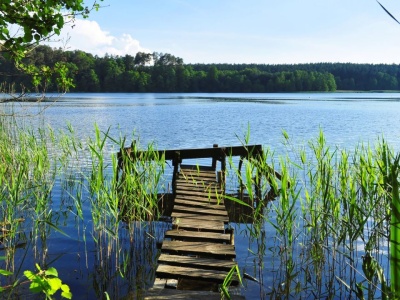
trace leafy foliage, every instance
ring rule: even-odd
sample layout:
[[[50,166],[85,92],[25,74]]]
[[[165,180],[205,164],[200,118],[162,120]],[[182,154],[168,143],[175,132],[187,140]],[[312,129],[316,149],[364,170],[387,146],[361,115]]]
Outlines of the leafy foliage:
[[[63,27],[68,23],[73,23],[77,14],[86,18],[92,9],[99,9],[99,4],[95,1],[91,7],[85,5],[83,0],[63,0],[59,1],[27,0],[19,0],[15,1],[5,0],[0,3],[0,53],[6,58],[10,59],[16,66],[20,70],[33,78],[32,82],[36,89],[40,86],[44,90],[52,77],[57,76],[56,81],[60,89],[64,91],[71,87],[72,83],[67,75],[67,66],[61,62],[51,65],[53,66],[45,65],[38,66],[24,63],[23,60],[33,48],[32,46],[37,45],[42,41],[50,38],[55,35],[59,35]],[[9,76],[11,73],[5,73]]]
[[[56,269],[52,267],[46,270],[42,270],[37,263],[36,266],[38,272],[36,273],[28,270],[23,273],[31,283],[30,286],[30,290],[34,293],[39,293],[43,292],[46,296],[46,299],[52,299],[52,297],[57,291],[61,290],[61,297],[68,299],[72,299],[72,294],[68,285],[62,283],[61,279],[58,278],[58,273]]]
[[[12,59],[19,60],[24,57],[29,46],[48,38],[55,34],[59,35],[61,30],[64,26],[66,20],[73,21],[76,15],[80,14],[84,17],[87,17],[91,9],[84,4],[83,0],[71,0],[51,1],[31,0],[23,1],[19,0],[15,1],[7,0],[3,0],[0,6],[1,19],[0,20],[0,41],[2,41],[2,52],[6,52]],[[96,8],[100,7],[95,1],[92,8]]]

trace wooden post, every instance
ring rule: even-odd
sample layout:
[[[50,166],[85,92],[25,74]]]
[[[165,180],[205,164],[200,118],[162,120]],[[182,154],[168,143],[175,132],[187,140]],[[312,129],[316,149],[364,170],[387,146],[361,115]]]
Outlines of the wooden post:
[[[221,179],[224,190],[225,192],[225,188],[226,172],[226,157],[225,148],[221,148],[220,154],[221,153],[220,157],[221,161],[221,170],[222,174],[221,175]]]
[[[181,163],[180,152],[178,151],[176,151],[174,157],[172,161],[172,164],[174,168],[172,181],[172,185],[174,200],[176,196],[176,182],[179,170],[179,164]]]
[[[212,167],[215,171],[216,169],[217,158],[216,155],[213,155],[212,160]],[[213,144],[213,148],[218,148],[218,144]]]

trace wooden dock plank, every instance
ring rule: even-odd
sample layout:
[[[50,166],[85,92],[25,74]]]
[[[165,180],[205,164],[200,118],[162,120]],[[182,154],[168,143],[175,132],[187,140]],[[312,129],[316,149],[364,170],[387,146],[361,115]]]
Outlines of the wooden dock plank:
[[[216,208],[210,206],[206,207],[198,207],[175,204],[173,208],[174,212],[186,213],[196,213],[200,215],[213,215],[224,216],[228,217],[228,214],[224,206]]]
[[[212,182],[216,183],[216,177],[215,175],[211,176],[201,174],[189,173],[180,173],[178,179],[185,180],[188,182],[194,182],[192,183],[201,182]]]
[[[226,206],[222,203],[218,204],[214,204],[214,202],[210,203],[209,201],[198,201],[189,199],[181,198],[176,198],[174,207],[177,206],[193,208],[207,209],[218,210],[222,210],[226,211]]]
[[[184,200],[201,203],[216,204],[224,204],[224,200],[223,197],[217,199],[215,198],[202,197],[186,195],[184,194],[179,194],[177,195],[176,196],[175,201],[178,200]]]
[[[217,193],[214,191],[201,191],[183,190],[178,188],[176,189],[176,193],[177,195],[194,196],[206,198],[209,198],[214,199],[221,198],[221,194]]]
[[[175,228],[187,230],[192,231],[207,231],[224,233],[225,231],[225,227],[223,222],[219,221],[206,220],[192,219],[186,219],[176,218],[173,220],[173,224]]]
[[[170,265],[186,267],[195,268],[197,267],[203,269],[217,270],[229,272],[231,269],[237,265],[237,262],[232,260],[224,260],[208,258],[203,258],[186,256],[176,255],[161,254],[157,261],[161,264],[166,264]]]
[[[165,232],[165,238],[169,238],[174,240],[189,241],[206,242],[225,243],[229,244],[231,241],[231,237],[230,233],[222,233],[197,231],[175,230],[177,229],[173,230],[169,230]]]
[[[177,178],[176,183],[180,185],[189,184],[200,186],[209,185],[218,186],[221,185],[214,180],[216,179],[204,179],[204,178],[200,180],[187,179],[180,177],[181,178]]]
[[[216,171],[199,170],[195,169],[188,169],[181,166],[180,173],[180,175],[186,176],[189,175],[206,177],[211,178],[216,178]]]
[[[193,220],[215,221],[219,221],[224,223],[228,223],[229,222],[229,218],[228,216],[207,214],[199,214],[187,212],[179,212],[173,211],[171,215],[171,217],[176,219]]]
[[[215,171],[209,171],[195,170],[183,169],[181,168],[179,175],[183,177],[194,177],[211,178],[216,179],[216,175],[217,176]]]
[[[223,194],[223,191],[222,191],[220,186],[206,185],[202,186],[188,183],[184,184],[178,184],[177,186],[177,190],[186,191],[184,190],[192,191],[203,192],[207,192],[214,193]]]
[[[184,255],[198,255],[204,257],[212,257],[226,259],[234,259],[236,256],[235,249],[234,245],[214,243],[198,242],[171,241],[165,240],[163,243],[161,250],[163,253],[167,253]]]
[[[225,270],[221,271],[215,270],[211,270],[196,268],[183,267],[177,266],[163,265],[159,265],[156,272],[156,276],[159,278],[168,278],[179,279],[181,278],[186,279],[207,281],[219,283],[223,283],[227,274]],[[239,283],[237,278],[233,277],[232,281],[232,285],[236,285]]]
[[[220,293],[213,292],[207,291],[190,291],[182,290],[168,289],[162,288],[164,289],[151,289],[146,293],[145,300],[172,300],[170,299],[179,300],[205,300],[203,299],[212,300],[220,300],[221,298]],[[230,295],[232,300],[244,300],[245,297],[238,295]]]

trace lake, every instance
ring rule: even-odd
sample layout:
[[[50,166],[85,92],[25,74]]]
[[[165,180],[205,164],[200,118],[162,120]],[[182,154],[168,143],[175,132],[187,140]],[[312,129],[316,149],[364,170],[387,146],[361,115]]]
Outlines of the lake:
[[[50,96],[57,101],[45,111],[46,121],[54,128],[65,127],[65,122],[70,122],[79,134],[86,136],[93,132],[94,123],[98,124],[102,130],[107,130],[109,126],[113,132],[127,136],[128,140],[135,134],[144,143],[155,142],[159,149],[172,148],[209,147],[214,143],[222,145],[233,145],[240,144],[237,136],[242,138],[249,126],[251,133],[250,143],[267,145],[275,149],[282,141],[282,130],[286,130],[294,141],[301,143],[317,136],[319,129],[323,129],[329,143],[342,146],[353,145],[361,141],[365,142],[372,141],[383,134],[392,146],[398,146],[400,133],[399,128],[400,94],[396,93],[302,93],[300,94],[67,94],[58,99],[56,95]],[[36,105],[30,105],[34,112]]]
[[[158,149],[170,149],[210,147],[214,144],[225,146],[241,145],[250,130],[250,144],[261,144],[275,151],[275,155],[285,154],[288,150],[283,144],[284,139],[282,131],[287,131],[293,148],[300,148],[312,139],[316,139],[322,128],[329,145],[352,150],[360,142],[375,144],[381,136],[396,150],[400,150],[400,93],[328,93],[270,94],[71,94],[61,96],[48,94],[50,102],[14,104],[13,110],[31,115],[47,106],[40,118],[32,118],[33,125],[49,125],[54,129],[66,129],[68,122],[72,125],[78,137],[86,143],[87,139],[94,136],[94,123],[104,132],[109,131],[109,135],[117,139],[121,136],[126,137],[126,147],[135,139],[139,139],[142,146],[153,141]],[[155,252],[148,257],[137,257],[135,262],[141,262],[128,273],[131,277],[123,279],[110,270],[118,264],[110,258],[101,257],[104,253],[93,243],[93,239],[102,239],[90,232],[90,222],[82,222],[67,210],[57,213],[57,219],[65,235],[58,232],[50,232],[46,241],[41,241],[42,250],[32,247],[19,252],[22,258],[26,250],[29,258],[30,251],[42,253],[47,263],[57,266],[61,277],[70,285],[75,299],[93,299],[101,297],[106,290],[113,295],[122,295],[124,291],[131,291],[141,284],[137,282],[143,279],[150,281]],[[257,246],[257,241],[250,241],[246,231],[246,226],[238,224],[236,232],[235,241],[239,266],[252,276],[264,281],[265,287],[248,280],[241,292],[249,299],[258,299],[262,291],[268,289],[268,281],[271,277],[267,267],[262,268],[252,252]],[[125,232],[119,238],[123,245],[126,257],[138,255],[134,250],[140,251],[155,250],[157,240],[145,244],[135,244],[130,233]],[[169,225],[161,221],[151,225],[139,225],[135,234],[144,237],[162,233]],[[52,198],[61,197],[67,189],[56,182]],[[267,223],[264,228],[268,235],[272,229]],[[90,220],[91,214],[87,209],[83,214]],[[268,263],[275,261],[266,255],[264,261]],[[23,262],[24,267],[31,268],[31,262]],[[110,155],[119,149],[108,148]],[[272,240],[266,247],[274,247]]]

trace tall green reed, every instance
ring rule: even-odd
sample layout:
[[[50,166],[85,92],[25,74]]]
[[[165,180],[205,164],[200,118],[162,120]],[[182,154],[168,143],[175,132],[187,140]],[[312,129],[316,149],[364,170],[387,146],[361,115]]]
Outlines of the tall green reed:
[[[267,194],[275,194],[276,200],[269,202],[263,201],[262,207],[250,202],[254,215],[260,215],[262,221],[249,226],[252,238],[256,239],[265,234],[266,224],[271,224],[274,232],[268,231],[270,238],[275,241],[276,247],[269,247],[272,261],[276,257],[280,258],[280,264],[273,273],[275,282],[267,293],[270,297],[313,296],[332,298],[336,296],[361,298],[390,297],[386,278],[395,278],[393,260],[389,277],[389,262],[385,255],[385,244],[389,245],[389,229],[397,222],[393,218],[393,205],[397,196],[398,188],[394,179],[398,179],[397,167],[398,163],[393,155],[389,153],[385,143],[379,142],[373,147],[361,144],[351,151],[328,145],[322,130],[317,137],[306,146],[296,150],[291,146],[289,136],[284,134],[285,142],[289,150],[287,156],[283,155],[276,159],[272,152],[258,160],[248,161],[244,173],[236,172],[245,194],[251,199],[257,200],[254,187],[257,183],[264,182],[261,189],[264,199],[270,199]],[[391,234],[390,242],[391,258],[398,252],[392,242],[395,234]],[[264,247],[258,247],[261,252],[258,259],[264,259],[269,256]],[[275,170],[282,174],[278,177]],[[392,292],[394,282],[391,280]]]

